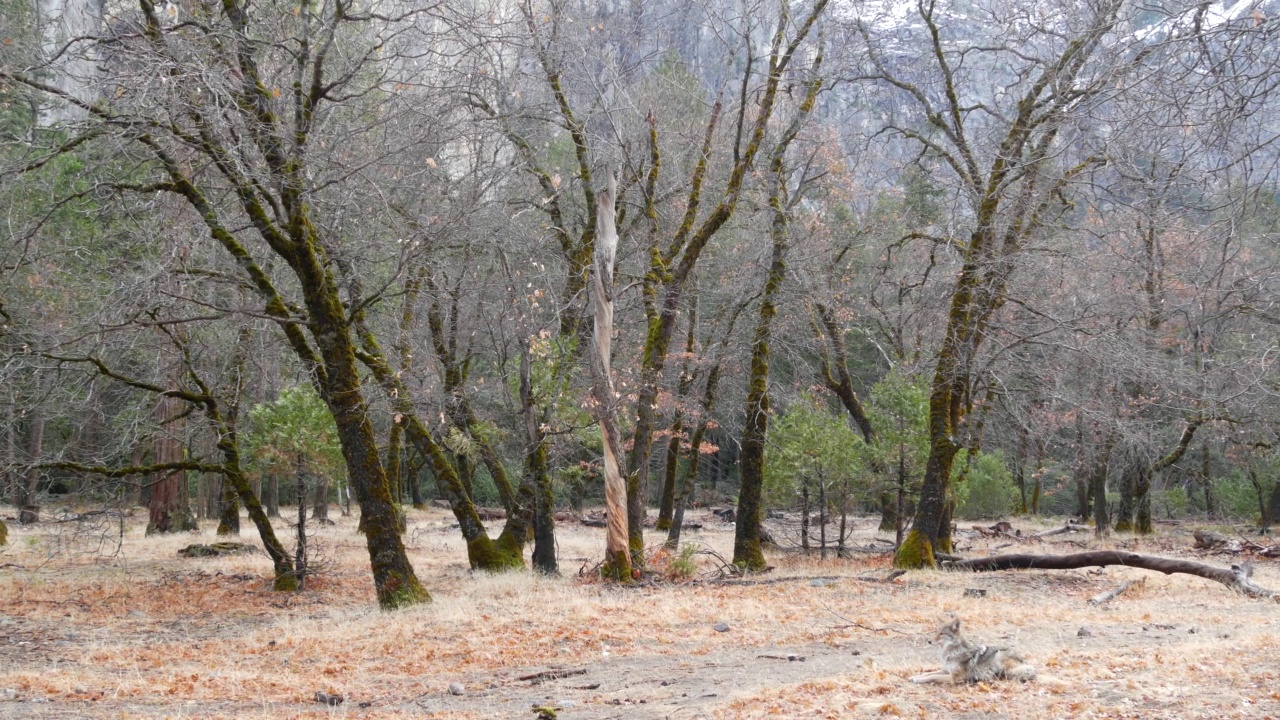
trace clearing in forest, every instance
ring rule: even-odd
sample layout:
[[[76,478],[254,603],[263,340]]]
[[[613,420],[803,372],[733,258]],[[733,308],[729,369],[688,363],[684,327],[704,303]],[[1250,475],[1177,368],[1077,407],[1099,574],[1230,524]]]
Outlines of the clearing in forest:
[[[72,522],[12,528],[0,556],[0,718],[557,718],[920,717],[977,718],[1258,718],[1280,716],[1280,613],[1274,601],[1245,598],[1209,580],[1116,567],[1063,571],[913,572],[887,582],[889,555],[860,551],[847,561],[771,553],[772,572],[745,580],[720,578],[715,554],[696,554],[697,571],[690,580],[655,579],[626,588],[576,576],[603,558],[604,530],[568,524],[557,527],[563,578],[474,574],[467,569],[461,539],[446,510],[410,511],[405,545],[434,603],[389,614],[377,610],[363,542],[350,517],[318,530],[312,541],[326,570],[300,594],[271,593],[269,560],[261,553],[220,558],[180,558],[183,546],[216,541],[211,532],[144,539],[141,520],[129,519],[122,543],[101,527]],[[1043,677],[1031,684],[912,685],[907,678],[939,667],[938,653],[927,638],[950,616],[962,617],[966,633],[981,642],[1016,646]],[[958,548],[967,558],[1000,552],[1062,553],[1115,548],[1227,566],[1239,558],[1192,550],[1191,527],[1163,527],[1160,536],[1095,541],[1086,532],[1042,538],[961,537]],[[703,529],[684,533],[687,541],[727,557],[734,526],[697,513]],[[1256,582],[1280,589],[1277,560],[1257,558]],[[860,548],[884,547],[868,518],[853,541]],[[1100,605],[1088,600],[1137,577],[1146,581]],[[1053,526],[1019,518],[1014,526],[1031,532]],[[317,702],[317,693],[344,698],[336,707]]]

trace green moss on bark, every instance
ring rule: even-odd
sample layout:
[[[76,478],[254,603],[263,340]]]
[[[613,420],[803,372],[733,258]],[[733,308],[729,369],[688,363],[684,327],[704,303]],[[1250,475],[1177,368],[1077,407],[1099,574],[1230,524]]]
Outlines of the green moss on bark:
[[[7,527],[3,521],[4,520],[0,520],[0,546],[6,545],[8,543],[7,538]]]
[[[273,591],[280,592],[292,592],[298,590],[298,581],[296,575],[291,571],[279,574],[275,578],[273,584]]]
[[[912,529],[906,536],[895,554],[894,566],[898,568],[911,569],[932,568],[936,566],[933,547],[926,537],[916,529]]]
[[[620,582],[630,582],[633,577],[628,553],[607,553],[605,562],[601,565],[601,576],[605,579]]]
[[[431,602],[432,599],[428,591],[424,588],[413,574],[403,574],[392,572],[384,575],[384,582],[376,588],[380,608],[384,610],[392,610],[416,604]]]
[[[504,534],[495,542],[486,536],[482,538],[476,538],[467,542],[468,558],[472,569],[493,572],[524,568],[523,553],[523,545]]]

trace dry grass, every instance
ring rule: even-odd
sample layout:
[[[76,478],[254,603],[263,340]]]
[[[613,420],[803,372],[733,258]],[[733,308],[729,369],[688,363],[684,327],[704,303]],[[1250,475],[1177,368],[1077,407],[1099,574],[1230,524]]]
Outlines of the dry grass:
[[[1280,615],[1274,602],[1244,598],[1206,580],[1123,569],[975,574],[918,572],[886,585],[857,579],[886,572],[887,556],[868,554],[848,562],[775,556],[776,570],[762,584],[660,583],[625,590],[576,577],[579,567],[600,559],[604,531],[564,525],[558,531],[563,578],[473,575],[466,568],[462,543],[446,511],[412,512],[406,541],[419,575],[434,595],[434,603],[391,614],[376,611],[362,538],[346,518],[315,538],[330,570],[300,594],[271,593],[265,555],[185,560],[176,551],[190,542],[210,542],[212,533],[144,539],[140,522],[130,522],[118,550],[95,529],[46,522],[32,529],[11,526],[11,544],[0,553],[0,718],[220,717],[253,718],[353,717],[534,718],[534,705],[557,705],[560,718],[915,717],[1247,718],[1280,716]],[[967,632],[985,642],[1017,645],[1045,679],[1031,685],[915,686],[905,678],[937,665],[936,651],[925,641],[943,617],[963,617]],[[1125,549],[1158,554],[1188,554],[1185,533],[1123,542]],[[707,528],[685,537],[727,555],[733,527],[707,518]],[[1072,552],[1083,535],[1022,544],[1009,551]],[[1128,579],[1145,575],[1147,582],[1099,608],[1086,600]],[[517,677],[553,668],[586,669],[585,673],[536,685]],[[1275,561],[1260,560],[1258,583],[1280,590]],[[347,701],[334,709],[314,703],[315,691],[343,694]],[[974,539],[968,554],[986,554],[988,540]],[[965,588],[984,588],[986,597],[965,597]],[[449,684],[462,683],[465,695],[450,695]],[[704,571],[714,569],[711,556],[699,556]]]

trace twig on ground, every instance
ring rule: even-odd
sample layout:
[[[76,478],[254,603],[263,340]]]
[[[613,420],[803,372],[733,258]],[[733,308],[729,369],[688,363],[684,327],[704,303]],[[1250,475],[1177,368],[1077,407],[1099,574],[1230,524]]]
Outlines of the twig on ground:
[[[1091,598],[1088,602],[1092,605],[1101,605],[1106,603],[1124,593],[1133,587],[1145,584],[1145,578],[1140,579],[1131,580],[1122,584],[1111,590]]]
[[[857,628],[874,632],[892,632],[907,636],[912,634],[889,626],[879,627],[872,627],[850,619],[841,615],[833,610],[819,599],[820,605],[834,616],[848,623],[847,625],[833,627],[832,629],[840,629]]]

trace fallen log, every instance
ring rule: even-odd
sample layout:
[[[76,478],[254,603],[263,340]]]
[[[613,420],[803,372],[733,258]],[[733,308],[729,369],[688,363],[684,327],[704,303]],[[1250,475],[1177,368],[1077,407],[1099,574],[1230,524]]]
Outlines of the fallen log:
[[[1031,569],[1062,570],[1089,567],[1124,566],[1150,570],[1167,574],[1188,574],[1221,583],[1232,589],[1253,597],[1275,598],[1278,594],[1254,583],[1251,578],[1253,568],[1251,562],[1225,569],[1195,562],[1150,556],[1121,551],[1094,551],[1065,555],[1044,555],[1016,554],[943,562],[944,568],[979,572],[1012,569]]]

